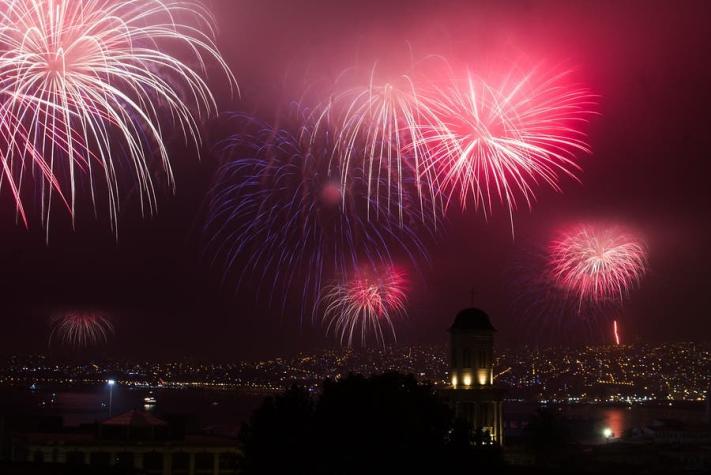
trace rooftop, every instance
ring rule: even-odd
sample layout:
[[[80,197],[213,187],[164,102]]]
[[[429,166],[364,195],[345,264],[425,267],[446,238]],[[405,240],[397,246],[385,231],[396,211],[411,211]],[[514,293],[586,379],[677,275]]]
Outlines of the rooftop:
[[[119,426],[142,427],[152,427],[167,426],[167,423],[148,413],[142,411],[132,410],[109,419],[103,422],[102,425],[109,426]]]
[[[492,332],[496,331],[491,323],[487,314],[483,310],[476,308],[467,308],[458,313],[453,324],[449,330],[450,332],[457,331],[483,331]]]

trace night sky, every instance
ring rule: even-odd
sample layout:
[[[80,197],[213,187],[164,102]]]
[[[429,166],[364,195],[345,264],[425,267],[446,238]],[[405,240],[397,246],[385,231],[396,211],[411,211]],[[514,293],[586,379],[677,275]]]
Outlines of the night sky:
[[[711,277],[711,191],[708,184],[711,173],[711,59],[711,3],[703,1],[490,1],[212,0],[219,27],[217,43],[240,84],[241,96],[230,98],[222,74],[211,74],[222,112],[245,111],[269,118],[297,97],[309,72],[332,74],[355,63],[398,63],[411,49],[420,56],[435,53],[480,65],[506,58],[526,57],[574,67],[578,79],[600,96],[597,112],[588,129],[593,155],[582,159],[582,184],[563,179],[563,195],[539,186],[533,211],[522,208],[514,215],[515,239],[505,210],[500,206],[488,221],[474,211],[449,213],[447,231],[430,245],[431,263],[415,281],[407,321],[397,323],[399,343],[440,343],[455,313],[472,301],[490,314],[502,345],[534,344],[511,303],[510,268],[523,247],[544,243],[561,224],[587,220],[608,220],[636,228],[649,247],[649,272],[625,305],[621,318],[625,341],[659,341],[708,338]],[[58,308],[98,308],[116,316],[117,335],[104,350],[113,356],[248,358],[282,354],[335,344],[318,324],[300,320],[294,307],[284,313],[251,295],[249,287],[239,292],[220,283],[221,269],[210,266],[201,254],[201,226],[204,219],[206,194],[217,164],[213,149],[224,127],[219,117],[206,124],[204,150],[186,152],[179,142],[170,144],[178,192],[162,192],[157,216],[141,218],[135,194],[124,188],[117,241],[103,212],[97,221],[88,207],[79,212],[74,231],[66,214],[55,212],[47,242],[37,214],[27,229],[16,223],[12,201],[3,187],[0,212],[0,310],[4,323],[0,336],[0,353],[47,351],[48,316]],[[578,343],[584,335],[552,330],[548,340],[561,344]]]

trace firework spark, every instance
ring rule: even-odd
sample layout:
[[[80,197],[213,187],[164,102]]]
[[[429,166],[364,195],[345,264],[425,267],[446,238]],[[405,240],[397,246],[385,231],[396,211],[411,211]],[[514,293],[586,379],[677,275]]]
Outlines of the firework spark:
[[[562,73],[544,77],[535,70],[515,82],[509,79],[496,86],[470,74],[463,81],[453,80],[445,87],[437,87],[437,92],[420,96],[426,106],[421,114],[429,119],[422,127],[420,145],[428,149],[430,171],[445,197],[445,205],[449,206],[453,197],[457,195],[464,209],[472,198],[475,209],[481,209],[486,216],[492,213],[494,201],[502,202],[507,208],[511,218],[521,196],[530,208],[535,200],[534,185],[543,182],[560,191],[559,175],[566,175],[575,179],[580,167],[576,160],[576,152],[590,153],[580,126],[588,119],[594,97],[585,89],[566,85],[567,73]]]
[[[167,129],[179,131],[186,143],[199,144],[198,119],[216,111],[216,103],[204,78],[207,58],[216,62],[234,85],[234,79],[213,43],[213,21],[206,9],[192,0],[5,0],[0,7],[0,109],[2,141],[11,145],[2,151],[2,177],[9,183],[16,201],[18,212],[26,222],[21,190],[22,180],[31,179],[40,183],[43,221],[49,221],[53,195],[59,195],[71,214],[75,214],[80,177],[87,177],[91,201],[96,207],[96,194],[105,188],[112,225],[117,224],[119,180],[123,168],[135,177],[140,193],[142,210],[155,211],[156,197],[149,165],[155,154],[172,188],[172,171],[165,143],[166,134],[160,121],[167,118],[172,125]]]
[[[383,326],[389,328],[395,339],[395,331],[393,320],[405,314],[407,283],[405,273],[393,267],[385,269],[375,269],[368,272],[360,271],[353,277],[341,283],[337,283],[326,288],[322,301],[324,308],[323,318],[327,325],[327,330],[339,335],[342,344],[347,338],[348,345],[352,344],[353,338],[359,328],[363,346],[367,340],[368,333],[372,332],[377,342],[385,342]]]
[[[51,318],[50,346],[53,339],[57,339],[63,343],[77,348],[81,348],[90,346],[94,346],[100,343],[106,343],[110,335],[114,334],[114,328],[113,324],[108,316],[104,314],[95,312],[68,312]]]
[[[367,186],[362,176],[354,174],[346,185],[341,181],[342,173],[331,161],[333,142],[327,134],[304,142],[301,138],[312,133],[295,133],[251,121],[249,125],[259,129],[253,134],[237,134],[226,146],[227,162],[218,174],[209,206],[209,214],[205,229],[208,240],[207,247],[213,258],[224,261],[227,269],[226,276],[238,270],[238,287],[245,277],[269,286],[270,302],[276,294],[285,306],[288,295],[298,299],[303,310],[311,304],[314,312],[322,291],[322,282],[329,281],[341,275],[351,275],[358,264],[367,262],[374,267],[389,265],[395,257],[402,257],[416,263],[427,256],[424,240],[430,230],[421,223],[414,206],[406,205],[401,216],[374,211],[368,219],[363,198]]]
[[[638,237],[617,227],[582,225],[562,234],[560,238],[551,243],[549,260],[550,274],[553,281],[559,287],[574,294],[581,302],[585,301],[600,302],[615,300],[622,301],[632,287],[639,283],[646,269],[646,248]]]

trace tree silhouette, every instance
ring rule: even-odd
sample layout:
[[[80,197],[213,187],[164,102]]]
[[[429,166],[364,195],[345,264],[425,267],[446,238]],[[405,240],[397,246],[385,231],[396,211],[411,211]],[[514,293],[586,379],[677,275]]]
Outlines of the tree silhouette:
[[[570,445],[570,430],[569,426],[563,417],[552,409],[544,408],[540,408],[531,418],[523,433],[524,441],[526,445],[535,455],[537,464],[542,465],[559,464],[563,456],[568,453],[564,450]]]
[[[295,386],[280,395],[266,398],[262,404],[252,415],[248,423],[243,424],[239,436],[239,441],[242,451],[240,462],[242,472],[246,474],[288,473],[303,474],[311,472],[311,463],[306,455],[311,452],[314,403],[307,391]]]
[[[294,387],[282,395],[267,399],[243,428],[240,436],[242,455],[241,471],[246,474],[286,473],[311,474],[415,473],[438,473],[481,457],[483,453],[474,448],[472,431],[463,422],[454,420],[452,413],[431,386],[418,384],[414,377],[395,373],[387,373],[370,377],[351,374],[341,380],[325,382],[320,396],[317,400],[311,399],[306,391]],[[496,459],[497,453],[489,449],[483,457]]]
[[[340,473],[365,473],[376,468],[395,473],[418,467],[432,466],[434,462],[439,460],[444,450],[451,423],[451,415],[447,406],[442,403],[430,387],[418,385],[414,377],[391,373],[370,377],[351,375],[339,382],[326,382],[316,410],[316,421],[318,445],[322,452],[319,462],[322,468],[321,473],[335,473],[330,470],[336,470]]]

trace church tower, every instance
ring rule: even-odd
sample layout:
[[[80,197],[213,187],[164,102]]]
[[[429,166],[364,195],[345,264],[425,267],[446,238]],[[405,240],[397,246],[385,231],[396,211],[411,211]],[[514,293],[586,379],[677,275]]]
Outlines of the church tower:
[[[503,391],[493,385],[493,368],[494,358],[493,347],[495,330],[485,312],[474,307],[460,311],[449,330],[450,336],[450,385],[445,394],[451,407],[454,409],[456,416],[469,422],[477,435],[477,442],[483,444],[503,445],[503,424],[502,409]]]

